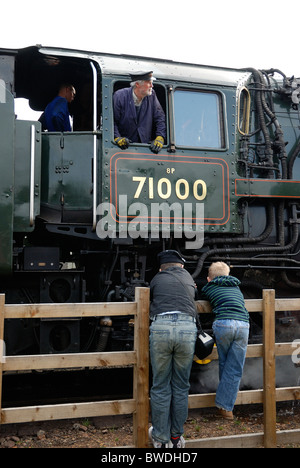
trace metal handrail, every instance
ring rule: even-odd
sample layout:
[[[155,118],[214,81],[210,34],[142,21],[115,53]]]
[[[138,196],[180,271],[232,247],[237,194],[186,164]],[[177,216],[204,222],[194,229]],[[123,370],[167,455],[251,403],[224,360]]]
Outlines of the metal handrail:
[[[93,62],[90,62],[91,67],[93,72],[93,129],[94,133],[93,140],[93,214],[92,229],[95,230],[96,228],[96,221],[97,199],[97,137],[96,133],[97,129],[97,71]]]
[[[33,226],[34,222],[34,195],[35,173],[35,125],[31,124],[31,137],[30,142],[31,140],[30,161],[30,186],[29,205],[29,212],[30,226]]]

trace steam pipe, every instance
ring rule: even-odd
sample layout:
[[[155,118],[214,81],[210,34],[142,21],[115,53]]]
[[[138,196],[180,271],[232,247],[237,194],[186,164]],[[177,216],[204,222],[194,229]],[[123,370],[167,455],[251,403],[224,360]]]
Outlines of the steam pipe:
[[[205,245],[215,244],[220,243],[224,244],[251,243],[257,243],[261,242],[269,237],[275,225],[275,216],[272,204],[268,202],[267,209],[268,213],[267,214],[267,218],[266,227],[264,231],[260,236],[256,237],[240,237],[236,238],[232,237],[208,239],[205,243]]]
[[[279,253],[285,252],[293,248],[296,244],[298,240],[298,225],[294,224],[292,227],[292,239],[290,243],[284,246],[272,247],[265,247],[267,246],[259,247],[250,247],[242,250],[247,253],[267,253],[269,252],[274,254]],[[240,253],[241,249],[239,248],[222,248],[218,249],[213,249],[202,254],[198,261],[197,267],[192,275],[193,278],[197,278],[201,272],[205,261],[208,257],[213,255],[220,254],[224,255],[231,254]]]

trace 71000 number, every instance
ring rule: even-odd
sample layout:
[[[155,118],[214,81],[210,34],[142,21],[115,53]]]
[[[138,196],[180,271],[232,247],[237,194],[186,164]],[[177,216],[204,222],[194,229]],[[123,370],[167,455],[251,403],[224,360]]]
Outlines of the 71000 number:
[[[170,180],[166,178],[160,178],[156,183],[152,177],[134,176],[132,178],[133,182],[139,182],[134,195],[134,198],[138,199],[140,196],[143,189],[148,191],[149,199],[154,199],[155,192],[162,199],[167,199],[171,197],[173,189],[172,184]],[[175,184],[175,194],[177,198],[181,200],[185,200],[192,194],[197,201],[202,201],[206,198],[207,194],[207,186],[205,182],[200,179],[196,180],[191,187],[189,183],[186,179],[178,179]]]

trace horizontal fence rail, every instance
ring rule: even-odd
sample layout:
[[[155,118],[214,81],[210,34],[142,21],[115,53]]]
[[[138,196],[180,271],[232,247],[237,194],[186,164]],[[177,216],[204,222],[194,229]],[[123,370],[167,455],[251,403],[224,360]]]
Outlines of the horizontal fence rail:
[[[127,414],[133,414],[134,443],[136,447],[147,447],[148,441],[149,409],[149,288],[136,288],[135,302],[115,303],[102,303],[5,305],[5,295],[0,295],[0,396],[1,424],[35,421],[52,420]],[[20,356],[5,356],[3,339],[5,319],[18,318],[54,318],[109,316],[134,316],[134,351],[60,354]],[[2,372],[91,367],[118,367],[133,366],[133,399],[56,405],[10,408],[2,408]],[[240,391],[237,397],[236,405],[264,403],[264,433],[255,435],[232,438],[231,444],[241,446],[254,446],[264,444],[265,447],[275,447],[280,434],[276,433],[276,401],[300,400],[300,387],[275,388],[275,356],[290,356],[295,350],[292,343],[275,344],[275,311],[300,311],[300,299],[275,299],[275,290],[264,290],[262,299],[245,300],[249,313],[262,312],[264,325],[263,344],[249,345],[247,351],[247,358],[259,357],[263,359],[264,389]],[[215,393],[189,395],[189,409],[214,407]],[[219,441],[206,439],[195,441],[187,441],[187,447],[206,446],[211,442],[211,446],[225,446],[231,443],[220,437]],[[211,313],[210,303],[203,301],[196,302],[199,313]],[[213,360],[218,359],[217,349],[215,347],[208,359]],[[297,433],[293,431],[293,440],[297,439]]]
[[[89,417],[127,414],[133,414],[134,422],[134,442],[136,447],[146,447],[148,439],[149,389],[149,288],[136,288],[135,302],[115,303],[87,303],[65,304],[29,304],[5,305],[5,296],[0,294],[0,424],[5,424],[38,421]],[[56,318],[109,316],[134,316],[134,351],[42,355],[18,356],[4,356],[4,327],[5,319],[28,318]],[[47,405],[30,407],[2,408],[2,376],[5,371],[19,371],[91,367],[118,367],[133,365],[133,386],[134,390],[132,399],[56,405]]]

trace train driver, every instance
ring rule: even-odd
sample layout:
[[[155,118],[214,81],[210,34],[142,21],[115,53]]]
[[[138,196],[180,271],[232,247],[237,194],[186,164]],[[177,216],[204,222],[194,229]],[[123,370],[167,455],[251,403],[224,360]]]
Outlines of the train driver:
[[[123,150],[128,148],[130,142],[144,143],[149,144],[152,151],[157,154],[162,148],[166,137],[166,131],[165,114],[161,106],[153,89],[153,71],[149,72],[139,72],[130,75],[132,81],[129,88],[124,88],[116,91],[113,97],[114,115],[114,138],[117,145]],[[155,132],[155,139],[151,143],[152,133],[153,129]]]

